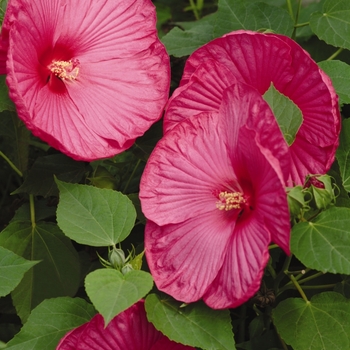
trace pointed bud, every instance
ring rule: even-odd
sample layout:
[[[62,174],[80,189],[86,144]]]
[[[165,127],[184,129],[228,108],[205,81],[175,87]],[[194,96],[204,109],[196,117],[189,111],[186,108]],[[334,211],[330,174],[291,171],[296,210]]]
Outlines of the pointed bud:
[[[310,208],[308,204],[308,202],[305,198],[305,194],[302,187],[300,186],[294,186],[296,187],[287,188],[287,197],[289,209],[292,218],[300,218],[304,212],[308,211]]]
[[[109,261],[114,268],[119,270],[122,269],[126,261],[124,252],[120,249],[114,248],[109,252]]]

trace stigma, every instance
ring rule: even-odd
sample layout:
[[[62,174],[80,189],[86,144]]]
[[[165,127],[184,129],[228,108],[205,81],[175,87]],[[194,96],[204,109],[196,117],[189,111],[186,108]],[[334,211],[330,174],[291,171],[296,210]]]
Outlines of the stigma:
[[[242,208],[246,202],[246,201],[242,193],[233,191],[234,192],[231,192],[223,191],[219,193],[219,199],[216,203],[216,208],[220,210],[223,210],[228,211],[234,209],[242,209]]]
[[[71,81],[76,79],[78,75],[79,71],[79,65],[80,63],[78,59],[72,59],[74,60],[64,61],[53,61],[49,67],[52,73],[60,79],[63,80],[69,80]]]

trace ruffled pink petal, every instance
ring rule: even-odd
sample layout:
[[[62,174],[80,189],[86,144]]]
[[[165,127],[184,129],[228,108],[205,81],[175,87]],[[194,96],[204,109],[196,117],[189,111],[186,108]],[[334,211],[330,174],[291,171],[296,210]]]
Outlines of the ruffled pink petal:
[[[153,4],[147,0],[135,0],[131,2],[91,1],[79,1],[79,3],[66,3],[59,0],[42,0],[33,2],[25,0],[16,0],[21,9],[11,23],[9,35],[10,43],[8,59],[8,83],[11,97],[15,103],[20,117],[35,134],[56,148],[78,160],[91,160],[115,155],[130,147],[136,138],[142,135],[160,117],[167,98],[170,79],[169,74],[169,60],[163,45],[158,41],[155,23],[155,12]],[[66,61],[73,60],[79,69],[72,80],[62,80],[52,74],[49,68],[52,61]],[[52,106],[50,114],[38,110],[37,106],[45,103],[39,99],[44,95],[58,103],[61,97],[64,104],[70,98],[69,107]],[[72,132],[61,132],[71,128]],[[50,91],[40,92],[48,87]],[[142,27],[142,32],[136,29]]]
[[[166,337],[164,336],[154,344],[150,350],[194,350],[196,349],[190,346],[186,346],[182,344],[174,342],[175,341],[171,341]]]
[[[231,213],[222,212],[215,208],[215,211],[209,214],[204,214],[181,223],[171,225],[159,226],[150,221],[147,222],[145,232],[145,251],[148,264],[153,277],[158,289],[172,296],[176,299],[187,303],[194,302],[200,299],[214,279],[222,265],[223,260],[226,253],[228,242],[233,232],[235,225],[235,218],[229,216]]]
[[[303,184],[306,175],[313,173],[324,173],[328,171],[334,159],[336,149],[338,145],[340,120],[338,102],[336,95],[329,79],[303,49],[292,40],[285,36],[274,34],[264,34],[247,31],[236,31],[228,34],[205,45],[193,53],[186,63],[179,94],[175,94],[169,103],[165,118],[168,124],[178,119],[177,109],[183,106],[183,97],[187,88],[191,89],[193,82],[197,82],[196,75],[198,71],[203,70],[205,62],[211,62],[215,60],[229,69],[237,79],[255,88],[263,95],[272,82],[277,89],[292,100],[301,109],[303,116],[303,122],[296,136],[294,143],[288,148],[293,160],[302,158],[304,162],[291,165],[295,170],[287,182],[288,185]],[[317,145],[319,149],[317,162],[313,161],[312,147],[305,147],[301,155],[294,154],[300,151],[299,142]],[[212,74],[217,76],[217,80],[222,78],[214,70],[207,69],[206,74]],[[214,96],[217,105],[218,96]],[[294,177],[296,172],[300,176]],[[204,96],[207,91],[201,92]],[[205,76],[205,71],[200,74]],[[196,96],[197,101],[201,98]],[[305,164],[310,164],[306,168]]]
[[[202,113],[199,118],[189,118],[165,135],[159,142],[150,157],[145,168],[140,184],[140,197],[143,212],[148,219],[160,225],[184,222],[185,220],[216,211],[217,191],[223,190],[233,182],[235,178],[227,151],[225,142],[218,128],[217,115]]]
[[[163,344],[167,346],[166,349],[177,350],[190,350],[194,348],[179,344],[171,341],[158,331],[155,328],[147,319],[143,299],[115,317],[105,329],[103,317],[99,314],[93,317],[89,322],[78,328],[68,333],[59,343],[57,350],[124,350],[158,350],[157,344]]]
[[[267,246],[269,242],[269,235],[264,226],[263,222],[257,217],[253,217],[247,222],[237,223],[235,231],[230,240],[223,264],[216,278],[203,296],[203,299],[207,305],[214,309],[233,308],[242,304],[253,296],[259,289],[264,270],[269,258],[269,255]]]

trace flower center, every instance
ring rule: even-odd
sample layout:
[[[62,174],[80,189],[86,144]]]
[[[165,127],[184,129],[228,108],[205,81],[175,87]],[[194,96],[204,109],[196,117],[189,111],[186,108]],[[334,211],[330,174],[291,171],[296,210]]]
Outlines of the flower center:
[[[222,210],[228,211],[232,209],[242,209],[242,204],[243,206],[246,202],[245,198],[244,198],[242,193],[238,192],[231,192],[223,191],[219,193],[219,199],[216,203],[216,205],[217,209]]]
[[[54,61],[50,64],[49,68],[53,74],[62,80],[67,80],[67,79],[71,81],[76,79],[78,75],[79,71],[79,65],[80,63],[78,59],[72,59],[74,60],[64,61]]]

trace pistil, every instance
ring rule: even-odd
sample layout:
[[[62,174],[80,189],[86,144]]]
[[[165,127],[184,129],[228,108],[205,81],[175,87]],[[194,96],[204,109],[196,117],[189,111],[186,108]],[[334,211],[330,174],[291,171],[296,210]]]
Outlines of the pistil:
[[[78,75],[79,71],[79,65],[80,63],[78,59],[72,59],[74,60],[64,61],[53,61],[49,67],[52,73],[60,79],[63,80],[69,80],[71,81],[76,79]]]
[[[219,199],[216,203],[216,205],[217,209],[222,210],[228,211],[234,209],[242,209],[243,205],[247,202],[246,201],[242,193],[233,191],[234,192],[231,192],[223,191],[219,193]]]

